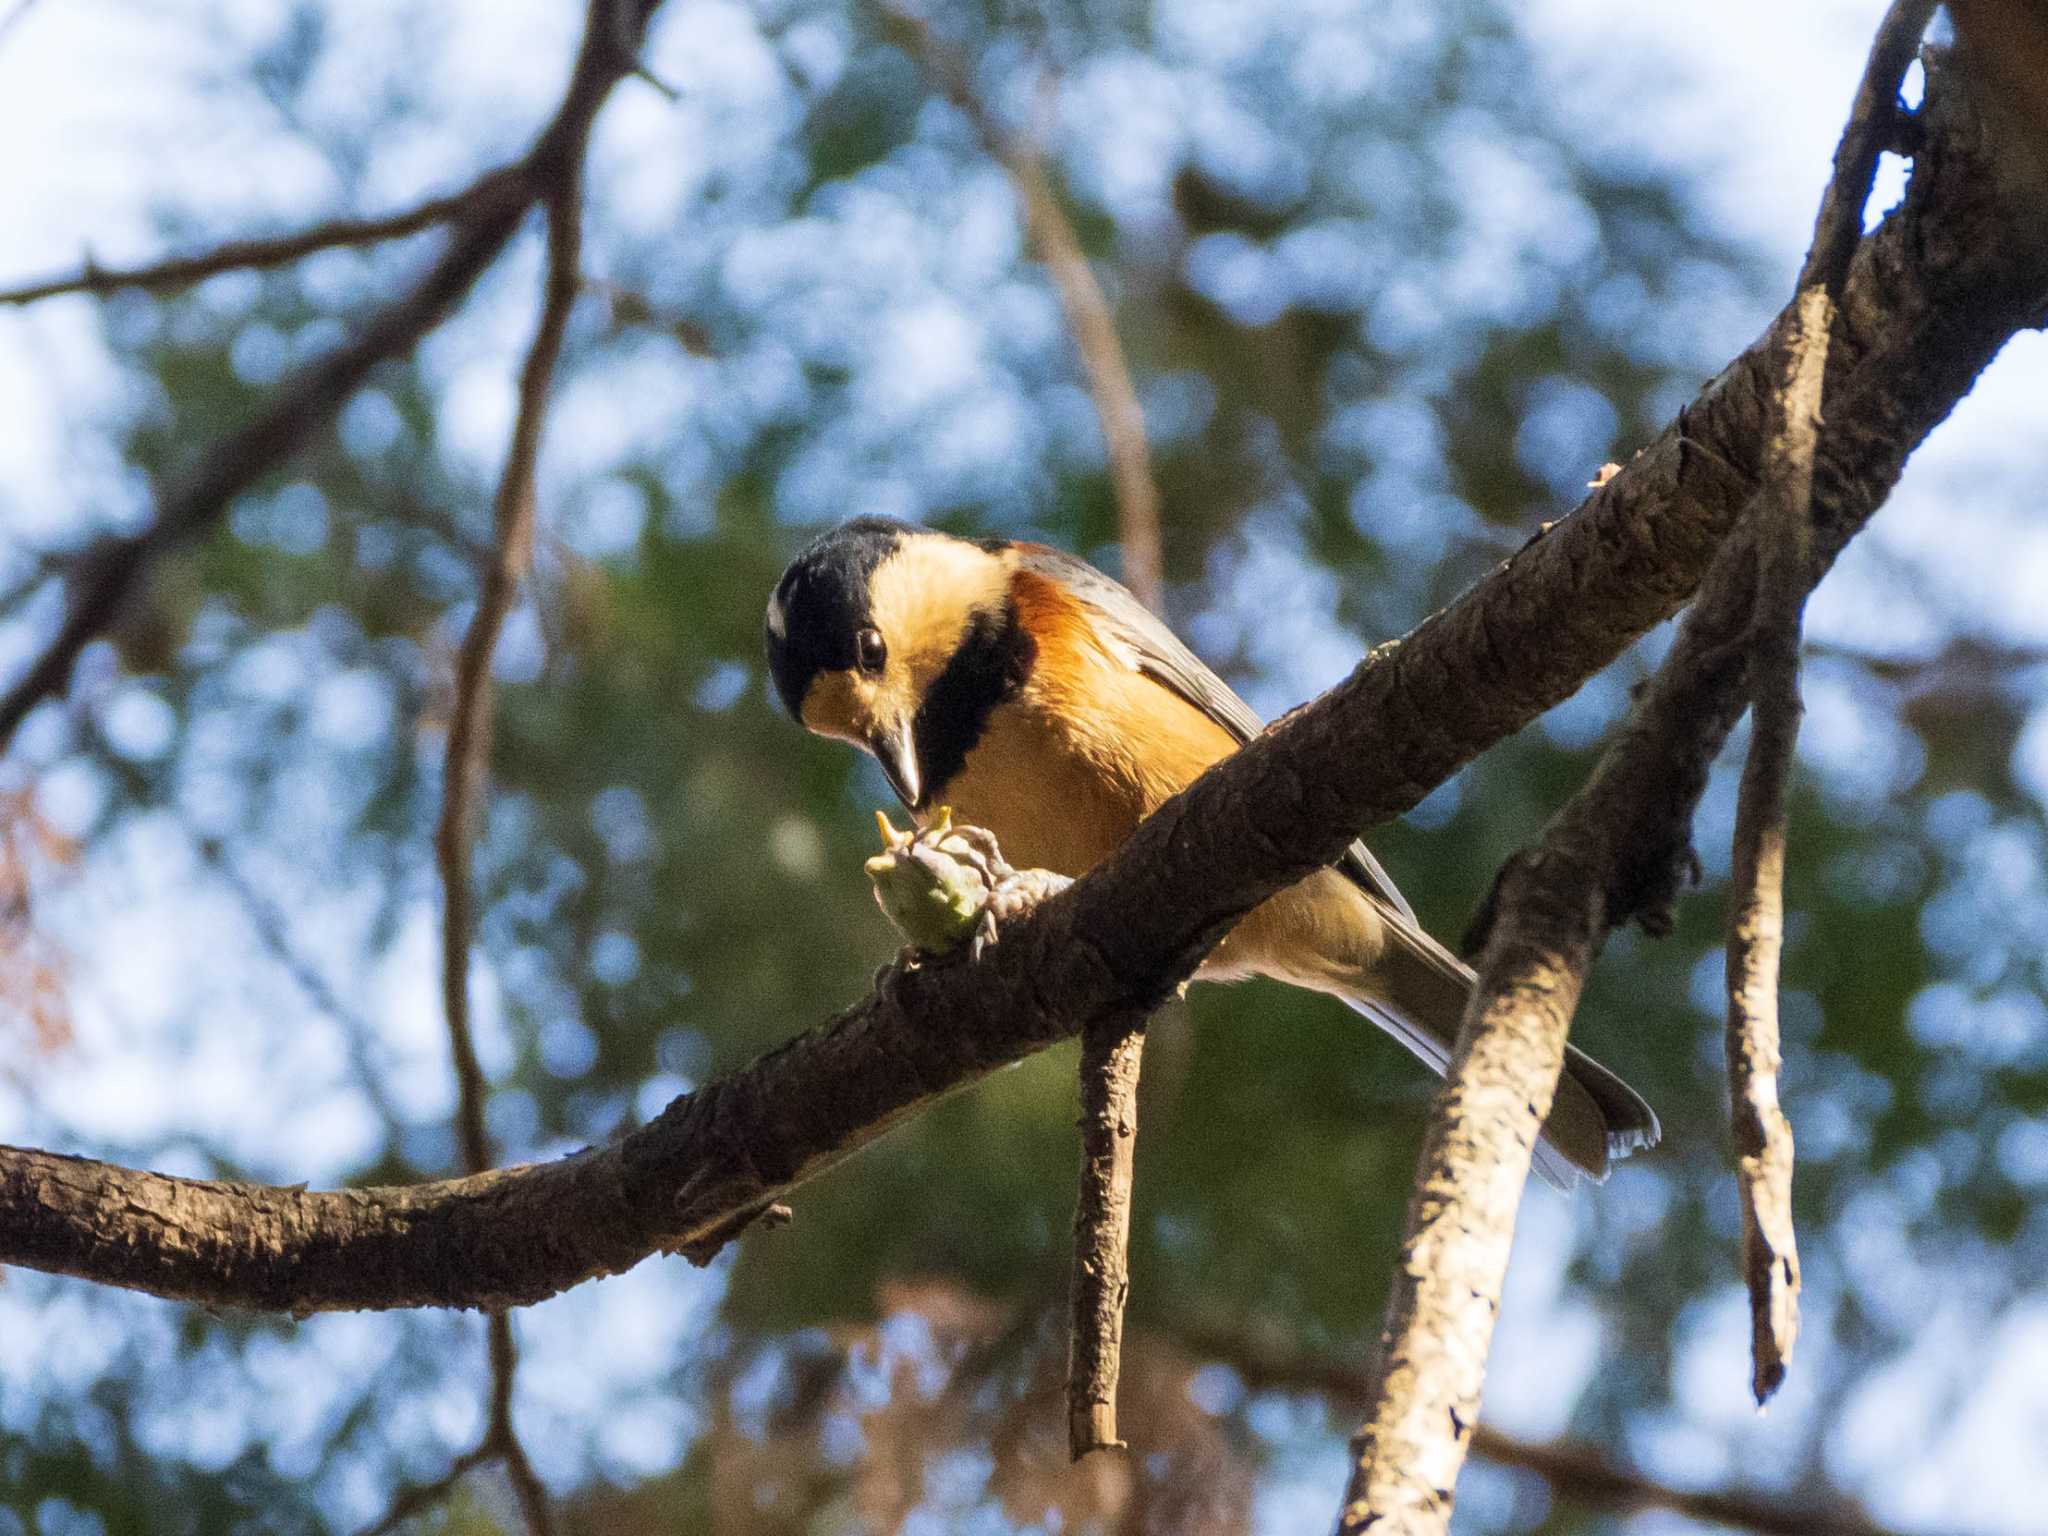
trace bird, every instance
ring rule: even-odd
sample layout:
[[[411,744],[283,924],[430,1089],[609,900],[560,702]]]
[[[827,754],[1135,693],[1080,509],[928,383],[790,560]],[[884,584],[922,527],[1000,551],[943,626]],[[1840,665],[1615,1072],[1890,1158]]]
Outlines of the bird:
[[[1259,716],[1127,589],[1079,557],[1036,542],[966,538],[892,519],[863,515],[829,529],[800,550],[772,591],[764,619],[768,673],[784,709],[807,730],[871,753],[896,796],[920,824],[941,807],[994,835],[1011,865],[1079,877],[1114,852],[1152,811],[1265,728]],[[1360,841],[1336,863],[1279,892],[1239,921],[1202,963],[1195,980],[1234,981],[1259,975],[1337,998],[1392,1036],[1441,1076],[1447,1069],[1475,973],[1426,931],[1385,870]],[[1568,1190],[1580,1174],[1604,1180],[1614,1159],[1659,1140],[1658,1117],[1634,1088],[1573,1046],[1534,1155],[1539,1174]]]

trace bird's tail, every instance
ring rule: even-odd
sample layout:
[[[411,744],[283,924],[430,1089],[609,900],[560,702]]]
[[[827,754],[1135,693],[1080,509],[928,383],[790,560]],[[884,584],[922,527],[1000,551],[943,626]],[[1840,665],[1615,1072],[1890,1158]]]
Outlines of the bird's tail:
[[[1419,928],[1390,917],[1386,924],[1387,948],[1374,968],[1371,994],[1342,994],[1349,1005],[1396,1038],[1441,1076],[1447,1070],[1464,1009],[1476,979],[1472,970]],[[1534,1157],[1535,1167],[1553,1186],[1569,1191],[1581,1172],[1597,1182],[1606,1177],[1614,1160],[1657,1142],[1661,1134],[1657,1116],[1646,1101],[1615,1074],[1573,1046],[1567,1045],[1565,1066]]]

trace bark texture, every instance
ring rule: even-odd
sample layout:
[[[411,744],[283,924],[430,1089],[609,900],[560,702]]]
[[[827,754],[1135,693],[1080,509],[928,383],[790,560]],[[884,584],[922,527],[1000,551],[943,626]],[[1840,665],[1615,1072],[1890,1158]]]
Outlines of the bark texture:
[[[1358,1437],[1339,1531],[1433,1535],[1446,1529],[1457,1475],[1468,1449],[1519,1199],[1538,1128],[1548,1110],[1579,990],[1604,935],[1630,920],[1666,932],[1672,904],[1691,871],[1690,822],[1712,761],[1748,702],[1749,636],[1757,589],[1758,529],[1752,521],[1731,538],[1715,560],[1675,644],[1590,780],[1554,818],[1537,846],[1505,867],[1475,932],[1483,946],[1474,998],[1429,1134],[1382,1342],[1384,1381]],[[1866,240],[1844,300],[1844,329],[1828,352],[1828,419],[1813,462],[1811,547],[1797,589],[1810,590],[1883,499],[1913,443],[1896,415],[1889,435],[1872,405],[1887,386],[1873,370],[1879,359],[1933,377],[1953,367],[1952,329],[1913,356],[1897,352],[1868,326],[1873,284],[1891,289],[1929,274],[1884,244]],[[1984,149],[1966,101],[1935,79],[1908,201],[1886,226],[1915,224],[1958,264],[1970,259],[1933,215],[1982,162]],[[2007,221],[2004,250],[2027,253],[2020,292],[2029,323],[2039,323],[2043,298],[2041,229]],[[1774,364],[1751,450],[1763,451],[1778,422],[1782,362]],[[1780,319],[1777,358],[1792,354],[1797,314]]]
[[[1775,328],[1712,382],[1676,422],[1581,507],[1404,640],[1377,649],[1343,685],[1283,721],[1162,809],[1111,862],[1011,924],[982,962],[895,974],[870,998],[687,1098],[623,1141],[557,1162],[402,1189],[323,1192],[181,1180],[39,1151],[0,1150],[0,1260],[203,1302],[298,1310],[436,1305],[496,1307],[533,1301],[666,1250],[704,1258],[781,1197],[941,1095],[1086,1026],[1137,1026],[1231,923],[1267,895],[1337,857],[1358,830],[1408,809],[1464,762],[1558,702],[1689,597],[1754,491],[1774,397]],[[1887,495],[1907,454],[1942,420],[2011,333],[2042,322],[2048,287],[2037,201],[2017,209],[2002,199],[1967,110],[1934,113],[1907,202],[1859,247],[1828,364],[1829,415],[1816,450],[1813,493],[1817,560],[1824,564]],[[1641,910],[1648,856],[1629,860],[1600,903],[1607,921]],[[1645,796],[1660,804],[1685,786],[1652,772]],[[1522,1104],[1515,1134],[1533,1140],[1536,1112]],[[1570,959],[1554,942],[1528,951]]]
[[[1091,1028],[1083,1033],[1081,1056],[1081,1172],[1074,1224],[1067,1393],[1070,1455],[1076,1462],[1091,1451],[1126,1448],[1117,1431],[1116,1398],[1129,1279],[1128,1248],[1133,1192],[1139,1087],[1144,1031]]]

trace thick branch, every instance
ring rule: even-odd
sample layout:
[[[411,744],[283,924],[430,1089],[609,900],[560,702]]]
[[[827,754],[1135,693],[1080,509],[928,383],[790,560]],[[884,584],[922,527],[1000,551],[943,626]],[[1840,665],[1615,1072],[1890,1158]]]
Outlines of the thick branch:
[[[1690,820],[1712,761],[1747,702],[1748,648],[1762,530],[1749,525],[1718,556],[1670,654],[1639,698],[1637,709],[1584,788],[1552,820],[1538,845],[1505,868],[1478,927],[1485,940],[1474,997],[1428,1134],[1388,1312],[1379,1395],[1353,1443],[1354,1464],[1338,1529],[1343,1533],[1439,1533],[1447,1527],[1456,1480],[1474,1423],[1518,1206],[1537,1132],[1553,1100],[1570,1022],[1592,958],[1609,930],[1633,919],[1661,932],[1690,865]],[[1814,529],[1810,555],[1792,571],[1799,598],[1818,580],[1875,505]],[[1854,414],[1861,384],[1833,370],[1829,397]],[[1944,151],[1932,133],[1914,182],[1939,175]],[[1796,305],[1777,356],[1793,355],[1803,313]],[[1813,506],[1820,515],[1820,462],[1816,460]],[[1769,419],[1782,392],[1774,369]]]
[[[191,469],[159,490],[155,520],[140,533],[98,547],[67,578],[67,611],[55,635],[0,701],[0,752],[31,708],[62,690],[81,651],[110,627],[156,555],[216,525],[233,501],[290,458],[313,434],[324,429],[377,365],[406,353],[450,314],[508,243],[534,201],[559,179],[559,161],[580,152],[593,119],[615,85],[633,70],[640,35],[660,0],[591,0],[585,35],[563,102],[520,165],[479,182],[451,224],[449,244],[413,289],[372,315],[356,337],[292,374],[276,388],[253,419],[208,445]]]
[[[1082,1162],[1073,1234],[1069,1357],[1067,1379],[1070,1454],[1076,1462],[1092,1451],[1125,1448],[1117,1432],[1116,1393],[1129,1280],[1128,1246],[1132,1207],[1139,1083],[1144,1030],[1092,1028],[1083,1032],[1080,1068]]]
[[[1017,916],[981,963],[915,971],[732,1076],[684,1098],[630,1137],[558,1162],[411,1188],[322,1192],[180,1180],[41,1151],[0,1151],[0,1260],[194,1300],[299,1310],[526,1303],[728,1229],[945,1094],[1087,1025],[1138,1019],[1187,975],[1219,933],[1264,897],[1338,856],[1359,829],[1408,809],[1459,765],[1558,701],[1686,599],[1753,492],[1770,393],[1775,328],[1585,505],[1403,641],[1378,649],[1351,678],[1220,765],[1149,821],[1116,857],[1029,916]],[[1947,413],[2006,339],[2048,309],[2048,265],[2034,204],[2008,211],[1985,168],[1966,112],[1936,114],[1905,205],[1861,246],[1830,355],[1830,409],[1815,461],[1816,561],[1825,564],[1888,492],[1906,455]],[[1609,911],[1636,911],[1625,888]]]

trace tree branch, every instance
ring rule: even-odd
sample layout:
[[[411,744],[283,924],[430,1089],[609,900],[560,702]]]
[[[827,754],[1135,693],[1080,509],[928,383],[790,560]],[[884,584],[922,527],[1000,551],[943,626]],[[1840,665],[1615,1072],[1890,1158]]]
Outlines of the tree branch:
[[[442,960],[443,1004],[459,1091],[458,1138],[468,1172],[480,1172],[493,1162],[482,1112],[487,1090],[473,1044],[468,997],[469,952],[475,917],[469,866],[479,797],[483,794],[491,733],[492,696],[488,677],[497,640],[531,562],[536,504],[536,467],[551,385],[569,316],[580,287],[580,155],[562,158],[559,184],[548,194],[549,261],[541,314],[520,376],[517,410],[494,508],[495,544],[475,613],[465,633],[456,663],[456,699],[448,735],[442,812],[434,841],[444,896]]]
[[[1678,1488],[1619,1464],[1591,1445],[1525,1439],[1481,1423],[1473,1428],[1470,1451],[1478,1459],[1542,1476],[1558,1499],[1581,1508],[1624,1514],[1659,1508],[1689,1519],[1753,1531],[1759,1536],[1899,1536],[1853,1505],[1808,1506],[1754,1493]],[[1369,1369],[1323,1358],[1282,1356],[1261,1350],[1240,1336],[1220,1332],[1182,1332],[1176,1335],[1194,1353],[1227,1365],[1252,1389],[1310,1393],[1326,1398],[1338,1410],[1360,1411],[1374,1399],[1378,1377]]]
[[[548,1498],[514,1426],[511,1411],[518,1359],[510,1316],[501,1310],[488,1319],[488,1352],[492,1386],[488,1428],[484,1445],[501,1459],[530,1536],[554,1536],[555,1524]]]
[[[531,564],[537,503],[537,466],[551,389],[571,312],[581,289],[581,188],[589,119],[550,164],[553,181],[547,192],[548,260],[539,317],[519,378],[517,408],[494,506],[495,543],[475,613],[463,639],[456,665],[456,700],[447,745],[442,813],[434,842],[444,893],[442,936],[443,1004],[457,1086],[456,1131],[466,1170],[471,1176],[485,1172],[493,1162],[485,1116],[488,1086],[476,1053],[469,1004],[469,963],[474,921],[471,859],[478,806],[486,788],[493,699],[489,674],[498,636]],[[517,1434],[511,1412],[518,1358],[510,1317],[500,1309],[488,1319],[488,1355],[491,1386],[489,1425],[478,1450],[502,1461],[531,1536],[553,1536],[554,1523],[545,1492]]]
[[[1778,1012],[1788,791],[1801,715],[1800,646],[1811,556],[1811,483],[1832,327],[1883,146],[1892,139],[1901,83],[1934,11],[1934,0],[1895,0],[1877,34],[1818,214],[1815,237],[1797,283],[1776,424],[1765,448],[1765,484],[1758,497],[1756,591],[1749,664],[1753,727],[1738,798],[1726,946],[1726,1049],[1743,1231],[1744,1270],[1752,1314],[1752,1392],[1761,1406],[1783,1381],[1798,1333],[1800,1273],[1791,1201],[1795,1143],[1777,1094],[1781,1056]]]
[[[1554,816],[1537,846],[1509,861],[1475,927],[1479,978],[1427,1137],[1387,1317],[1379,1392],[1353,1443],[1354,1463],[1339,1524],[1340,1533],[1437,1533],[1445,1530],[1477,1410],[1519,1200],[1539,1127],[1550,1108],[1579,994],[1598,948],[1611,929],[1634,919],[1654,933],[1669,931],[1671,906],[1693,865],[1689,826],[1712,761],[1744,708],[1760,545],[1771,533],[1752,520],[1718,555],[1668,657],[1643,690],[1636,709],[1586,785]],[[1800,601],[1878,503],[1814,528],[1811,554],[1793,569]],[[1909,207],[1941,174],[1945,148],[1932,133],[1917,166]],[[1872,382],[1838,370],[1829,393],[1849,417]],[[1802,334],[1808,307],[1802,295],[1787,315],[1773,355],[1783,359]],[[1819,515],[1822,464],[1816,460],[1813,505]],[[1774,378],[1769,413],[1784,393]]]
[[[409,1188],[321,1192],[170,1178],[35,1150],[0,1151],[0,1260],[216,1304],[309,1310],[435,1305],[498,1307],[528,1302],[722,1232],[853,1153],[932,1101],[1087,1025],[1140,1018],[1188,974],[1218,935],[1266,896],[1336,858],[1360,829],[1405,811],[1462,763],[1555,704],[1688,597],[1754,491],[1782,320],[1585,504],[1404,640],[1377,649],[1348,680],[1226,760],[1151,818],[1113,859],[1007,928],[980,963],[905,973],[834,1019],[676,1103],[631,1136],[563,1160]],[[1885,497],[1907,454],[1942,419],[2008,337],[2048,312],[2048,258],[2035,200],[2005,201],[1967,109],[1933,111],[1907,199],[1859,249],[1829,357],[1830,410],[1814,462],[1816,565],[1825,565]],[[1625,886],[1607,909],[1634,912]]]
[[[597,112],[615,85],[635,68],[638,41],[660,0],[590,0],[583,42],[561,105],[519,165],[480,180],[450,224],[450,243],[413,288],[371,316],[359,335],[294,373],[279,385],[253,419],[211,443],[190,470],[159,491],[154,521],[139,533],[94,547],[93,558],[78,562],[67,581],[67,612],[51,640],[0,700],[0,751],[4,751],[28,711],[64,688],[80,652],[110,627],[156,555],[213,527],[235,499],[292,456],[314,433],[324,429],[378,363],[403,355],[450,314],[508,243],[537,198],[557,179],[558,162],[566,154],[579,152]]]
[[[1117,1431],[1116,1397],[1129,1278],[1128,1248],[1132,1206],[1139,1080],[1144,1040],[1144,1028],[1122,1030],[1100,1027],[1083,1030],[1080,1061],[1082,1162],[1073,1237],[1067,1394],[1070,1456],[1077,1462],[1091,1451],[1126,1448]]]
[[[265,270],[293,263],[321,251],[401,239],[465,217],[473,205],[491,198],[493,184],[518,176],[518,166],[496,168],[461,190],[376,218],[341,217],[284,235],[233,239],[206,250],[130,267],[103,267],[89,258],[79,270],[0,290],[0,305],[23,306],[62,294],[83,293],[104,297],[130,287],[153,293],[171,292],[232,270]]]
[[[441,1476],[429,1482],[401,1489],[380,1517],[360,1532],[358,1536],[387,1536],[398,1529],[408,1520],[426,1512],[448,1497],[469,1472],[492,1461],[498,1452],[486,1442],[457,1458]]]
[[[1153,613],[1165,613],[1159,500],[1143,415],[1109,302],[1060,203],[1035,146],[997,121],[974,90],[966,69],[936,42],[923,19],[893,10],[884,13],[893,35],[920,60],[948,99],[965,115],[989,154],[1009,173],[1024,207],[1026,235],[1034,254],[1051,275],[1083,366],[1105,441],[1118,513],[1123,582]]]

